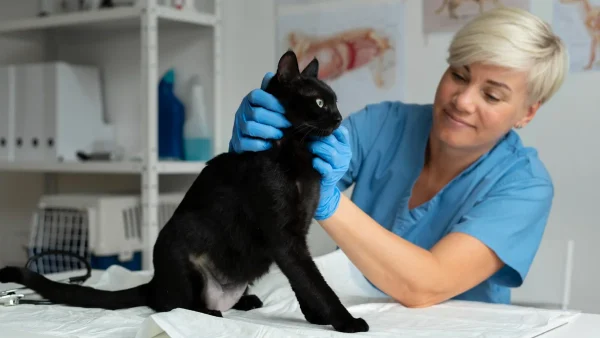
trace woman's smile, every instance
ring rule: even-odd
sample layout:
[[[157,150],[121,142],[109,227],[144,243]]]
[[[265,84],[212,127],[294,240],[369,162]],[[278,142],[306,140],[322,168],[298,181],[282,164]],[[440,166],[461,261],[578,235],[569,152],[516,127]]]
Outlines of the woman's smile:
[[[474,126],[470,124],[450,113],[445,109],[443,109],[444,114],[446,122],[452,127],[455,128],[475,128]]]

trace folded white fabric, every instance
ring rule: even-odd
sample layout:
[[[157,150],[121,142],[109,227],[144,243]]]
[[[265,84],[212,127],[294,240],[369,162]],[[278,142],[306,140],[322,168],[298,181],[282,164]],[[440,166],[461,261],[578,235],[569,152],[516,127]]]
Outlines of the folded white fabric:
[[[352,314],[366,320],[370,326],[370,332],[351,334],[357,337],[492,337],[523,338],[534,337],[574,319],[578,313],[459,301],[451,301],[432,307],[420,309],[409,309],[391,300],[368,283],[344,254],[341,250],[316,259],[317,265],[325,278]],[[210,337],[250,337],[254,338],[305,337],[347,337],[348,335],[334,331],[330,325],[318,326],[306,322],[286,278],[278,269],[274,268],[271,272],[257,283],[251,291],[265,302],[262,308],[247,312],[232,310],[224,313],[224,318],[218,318],[190,311],[179,309],[166,313],[154,314],[145,321],[136,338],[145,338],[154,337],[162,332],[173,338]]]
[[[12,307],[0,307],[0,332],[18,332],[18,337],[30,337],[132,338],[250,337],[254,338],[287,337],[335,337],[348,335],[336,332],[330,325],[321,326],[310,324],[303,317],[293,293],[286,278],[276,267],[251,288],[251,292],[260,297],[264,304],[262,308],[246,312],[231,310],[224,313],[223,319],[181,309],[177,309],[167,313],[155,313],[145,307],[115,311],[69,307],[56,305],[50,306],[21,305]],[[341,250],[315,259],[324,277],[353,315],[364,318],[370,325],[370,332],[349,335],[359,337],[506,337],[530,338],[543,333],[574,319],[578,313],[469,302],[451,301],[425,309],[408,309],[393,301],[371,286],[352,264]],[[151,278],[150,272],[132,272],[114,265],[103,273],[98,280],[86,284],[102,289],[114,290],[126,288],[145,282]]]

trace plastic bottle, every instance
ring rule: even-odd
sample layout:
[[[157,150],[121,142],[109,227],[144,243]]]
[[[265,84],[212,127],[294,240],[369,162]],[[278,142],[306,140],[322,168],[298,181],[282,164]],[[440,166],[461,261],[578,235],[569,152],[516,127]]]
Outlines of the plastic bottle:
[[[184,125],[184,152],[186,161],[208,161],[212,156],[212,142],[207,121],[203,86],[197,82],[192,84],[187,113],[187,118]]]
[[[158,104],[158,111],[159,115],[158,122],[158,157],[162,160],[183,160],[184,156],[183,149],[183,126],[185,119],[185,108],[181,101],[175,96],[174,89],[175,73],[173,69],[169,69],[162,78],[159,83]]]

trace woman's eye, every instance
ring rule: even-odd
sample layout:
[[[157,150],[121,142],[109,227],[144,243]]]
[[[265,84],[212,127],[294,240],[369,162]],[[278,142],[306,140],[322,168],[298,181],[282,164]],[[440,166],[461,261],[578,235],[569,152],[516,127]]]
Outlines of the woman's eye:
[[[486,94],[487,99],[492,102],[497,102],[500,100],[496,97],[488,94]]]
[[[460,74],[453,72],[452,74],[453,78],[459,81],[465,81],[464,76],[463,78]]]
[[[316,104],[321,108],[322,108],[324,103],[322,99],[316,99]]]

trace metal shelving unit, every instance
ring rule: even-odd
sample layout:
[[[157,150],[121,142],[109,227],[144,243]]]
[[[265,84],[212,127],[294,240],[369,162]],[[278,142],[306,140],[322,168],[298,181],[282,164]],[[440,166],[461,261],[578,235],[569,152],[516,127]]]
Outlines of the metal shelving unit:
[[[96,30],[104,30],[139,29],[141,39],[140,50],[140,89],[143,117],[142,126],[143,152],[142,161],[104,162],[0,162],[0,171],[54,173],[79,173],[126,174],[141,175],[141,192],[143,212],[143,269],[152,268],[152,248],[158,234],[158,175],[189,174],[198,174],[204,166],[203,162],[158,161],[158,98],[157,94],[159,50],[158,41],[159,27],[182,26],[203,29],[212,29],[213,47],[213,78],[211,83],[213,95],[213,140],[220,140],[219,117],[221,102],[221,53],[221,0],[214,0],[214,13],[208,13],[179,10],[158,4],[156,0],[139,0],[135,7],[105,9],[74,13],[56,14],[46,17],[34,17],[0,21],[0,34],[18,34],[35,31],[76,31],[82,28]],[[217,154],[216,146],[217,142],[213,142],[213,153]]]

